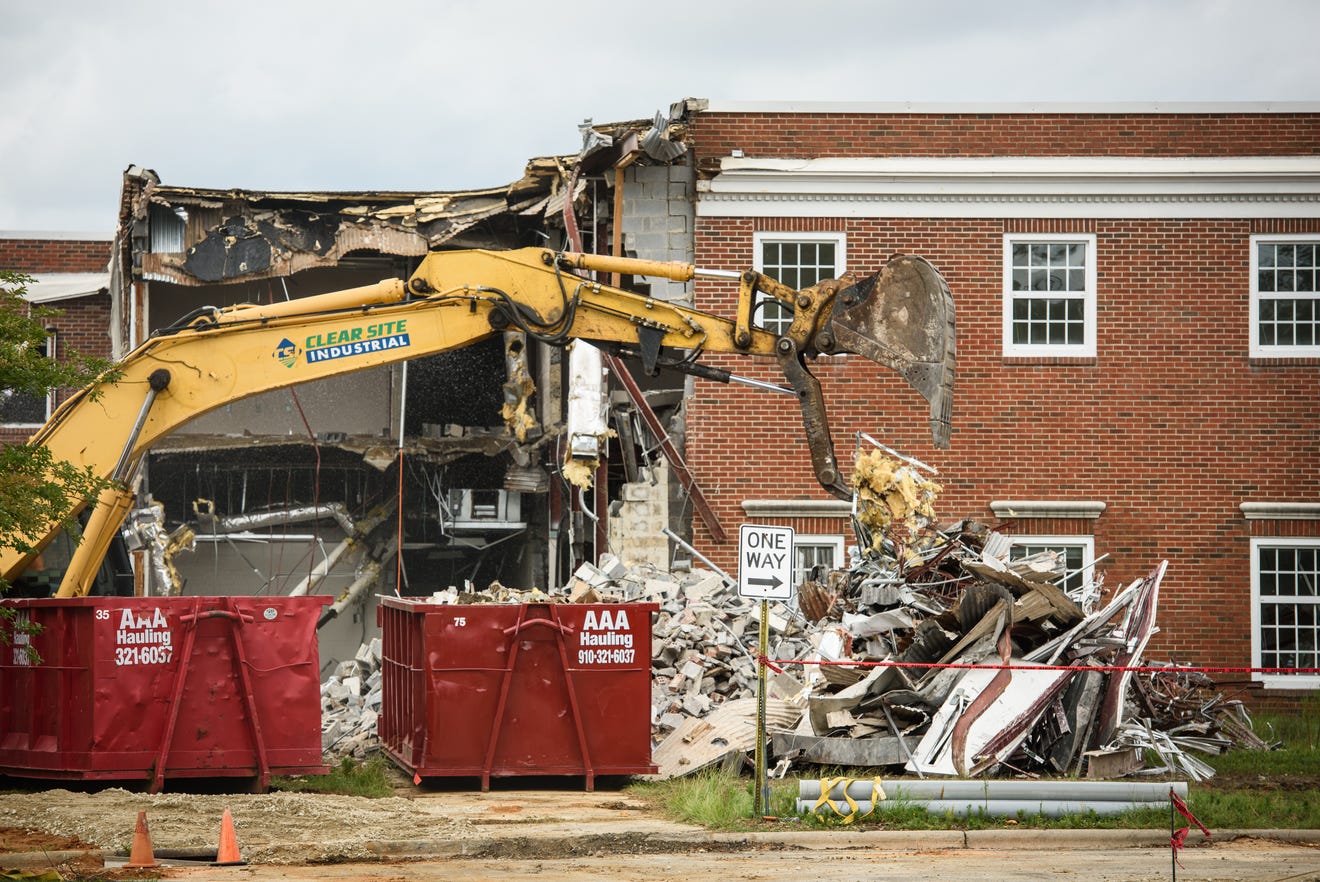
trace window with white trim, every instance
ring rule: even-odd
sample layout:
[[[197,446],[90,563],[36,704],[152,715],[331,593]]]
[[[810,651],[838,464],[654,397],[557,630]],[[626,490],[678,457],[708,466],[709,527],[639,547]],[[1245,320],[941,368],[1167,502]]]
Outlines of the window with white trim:
[[[845,271],[846,237],[844,233],[755,233],[754,238],[754,269],[796,290],[813,286],[822,281],[836,278]],[[792,308],[775,298],[761,294],[754,305],[753,324],[777,335],[786,333],[793,320]]]
[[[1009,561],[1015,561],[1045,551],[1051,551],[1063,557],[1066,576],[1058,586],[1071,596],[1075,597],[1083,593],[1092,580],[1092,565],[1094,561],[1094,538],[1089,536],[1040,536],[1024,535],[1010,537]]]
[[[809,579],[813,568],[819,566],[835,569],[842,568],[844,561],[844,541],[842,536],[799,534],[794,536],[794,584],[799,586]]]
[[[1311,235],[1251,236],[1251,332],[1250,355],[1254,357],[1320,357],[1320,236]]]
[[[44,395],[35,395],[4,388],[0,393],[0,425],[18,428],[40,426],[44,424],[51,414],[54,406],[54,390]],[[56,335],[54,330],[50,330],[45,341],[43,354],[48,358],[54,357],[56,350]]]
[[[1006,356],[1069,356],[1092,357],[1096,354],[1096,238],[1093,234],[1077,235],[1045,234],[1006,234],[1004,240],[1003,347]]]
[[[1252,538],[1251,543],[1252,637],[1252,667],[1291,669],[1320,667],[1320,538]],[[1275,673],[1271,674],[1256,674],[1252,677],[1267,687],[1288,688],[1312,688],[1320,686],[1320,675]]]

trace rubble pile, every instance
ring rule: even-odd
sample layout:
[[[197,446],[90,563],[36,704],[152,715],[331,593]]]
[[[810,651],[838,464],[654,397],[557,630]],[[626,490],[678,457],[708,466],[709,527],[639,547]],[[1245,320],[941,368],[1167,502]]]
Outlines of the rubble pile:
[[[1168,665],[1155,673],[1103,669],[1152,667],[1142,657],[1152,634],[1164,565],[1113,594],[1101,607],[1102,580],[1066,572],[1059,556],[1046,551],[1009,562],[1010,540],[970,519],[937,529],[906,522],[873,534],[859,524],[859,553],[848,570],[826,572],[800,586],[792,608],[781,618],[771,617],[772,660],[783,670],[769,694],[799,712],[785,727],[771,728],[773,752],[783,769],[792,763],[901,769],[919,775],[971,777],[998,773],[1107,776],[1168,771],[1201,780],[1214,772],[1187,752],[1218,753],[1233,747],[1264,748],[1242,704],[1215,693],[1209,678]],[[724,596],[714,594],[663,607],[655,657],[659,731],[673,730],[655,752],[662,774],[681,774],[729,757],[727,719],[692,725],[684,717],[721,714],[720,705],[747,696],[755,674],[739,661],[755,658],[756,632],[746,603],[723,607]],[[1147,748],[1162,758],[1163,768],[1143,768]],[[901,492],[900,506],[919,497]]]
[[[374,638],[358,649],[355,658],[341,662],[321,686],[322,728],[322,750],[330,757],[350,757],[361,759],[377,754],[381,747],[377,732],[377,722],[382,703],[381,638]]]
[[[780,774],[793,764],[877,768],[928,776],[978,777],[997,774],[1117,776],[1166,772],[1201,781],[1214,771],[1191,754],[1270,746],[1254,734],[1244,705],[1215,692],[1213,681],[1197,672],[1143,660],[1147,643],[1155,632],[1159,589],[1166,565],[1106,595],[1101,577],[1066,571],[1062,558],[1049,550],[1010,560],[1011,540],[973,519],[934,527],[931,502],[939,488],[892,461],[859,458],[857,544],[848,569],[814,572],[790,602],[768,604],[767,724]],[[657,603],[652,634],[652,724],[659,777],[681,775],[717,763],[740,766],[754,748],[761,602],[741,597],[728,574],[700,569],[680,573],[626,566],[607,554],[597,565],[584,564],[561,594],[512,590],[495,583],[484,591],[448,589],[430,599],[440,603],[504,602]],[[380,706],[379,640],[338,669],[323,687],[326,751],[360,756],[375,750],[375,719]],[[1160,767],[1146,768],[1147,754],[1160,757]]]

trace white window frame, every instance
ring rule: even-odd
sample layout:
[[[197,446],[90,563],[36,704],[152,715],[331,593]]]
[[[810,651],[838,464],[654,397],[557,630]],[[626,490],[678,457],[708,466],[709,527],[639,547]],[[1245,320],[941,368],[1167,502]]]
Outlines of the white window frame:
[[[1261,630],[1262,626],[1259,560],[1259,553],[1262,548],[1272,547],[1281,548],[1320,548],[1320,538],[1304,537],[1254,537],[1250,539],[1251,606],[1251,667],[1256,668],[1267,667],[1262,662]],[[1252,673],[1252,681],[1260,682],[1265,689],[1311,689],[1320,688],[1320,674],[1301,674],[1297,675]],[[1320,609],[1320,597],[1316,597],[1316,605]],[[1314,667],[1314,665],[1298,665],[1302,667]]]
[[[1059,535],[1024,534],[1009,536],[1010,546],[1047,546],[1053,548],[1064,546],[1082,548],[1082,563],[1084,584],[1088,589],[1093,583],[1094,566],[1094,535]]]
[[[1250,239],[1250,274],[1249,357],[1256,358],[1287,357],[1320,358],[1320,338],[1310,346],[1292,345],[1277,345],[1263,346],[1259,341],[1259,327],[1260,305],[1264,298],[1259,290],[1259,244],[1312,243],[1320,244],[1320,233],[1306,234],[1252,235]],[[1320,311],[1320,291],[1310,292],[1296,292],[1292,299],[1304,299],[1307,293],[1311,293],[1315,301],[1315,309]],[[1278,292],[1268,292],[1265,296],[1270,296]]]
[[[841,569],[844,564],[844,539],[841,535],[819,534],[795,534],[794,539],[793,564],[793,575],[795,587],[802,584],[806,569],[801,563],[799,557],[799,550],[805,547],[831,549],[833,556],[832,569]]]
[[[753,233],[753,269],[759,273],[764,273],[763,253],[765,244],[776,243],[801,244],[833,244],[835,248],[835,266],[833,275],[825,278],[836,278],[844,273],[847,267],[846,241],[847,235],[843,232],[776,232],[767,231]],[[759,327],[765,327],[758,318],[763,303],[781,303],[778,299],[759,293],[753,306],[753,324]],[[791,308],[786,304],[782,304],[787,313],[787,322],[791,324]],[[783,330],[764,328],[781,337],[787,326],[786,323]]]
[[[1003,321],[1002,338],[1004,355],[1010,357],[1095,357],[1097,349],[1097,238],[1095,234],[1012,233],[1003,235]],[[1083,302],[1083,342],[1079,344],[1014,344],[1013,339],[1013,305],[1017,299],[1038,299],[1050,296],[1053,292],[1024,291],[1016,293],[1012,287],[1012,245],[1022,243],[1081,244],[1086,245],[1085,292],[1058,292]]]
[[[40,427],[48,420],[53,412],[55,404],[55,390],[51,389],[45,397],[45,407],[43,419],[39,422],[0,422],[0,427],[7,429],[22,429]],[[47,334],[45,349],[46,358],[55,358],[57,354],[57,330],[53,328],[46,328]],[[8,390],[0,390],[0,393],[7,397],[11,394]]]

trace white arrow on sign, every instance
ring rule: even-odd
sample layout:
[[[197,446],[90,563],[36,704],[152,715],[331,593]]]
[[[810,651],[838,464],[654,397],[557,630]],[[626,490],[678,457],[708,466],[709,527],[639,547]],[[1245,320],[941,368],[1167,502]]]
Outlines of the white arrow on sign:
[[[739,561],[739,596],[773,600],[789,600],[792,594],[793,553],[794,531],[789,527],[743,524],[740,528]]]

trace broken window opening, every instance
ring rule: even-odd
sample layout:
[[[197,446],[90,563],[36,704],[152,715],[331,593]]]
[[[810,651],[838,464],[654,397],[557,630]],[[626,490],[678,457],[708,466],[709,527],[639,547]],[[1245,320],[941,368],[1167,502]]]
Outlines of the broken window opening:
[[[799,534],[794,537],[793,547],[794,557],[793,583],[799,586],[813,578],[813,572],[822,567],[821,573],[843,567],[844,563],[844,538],[840,535],[825,535]]]

